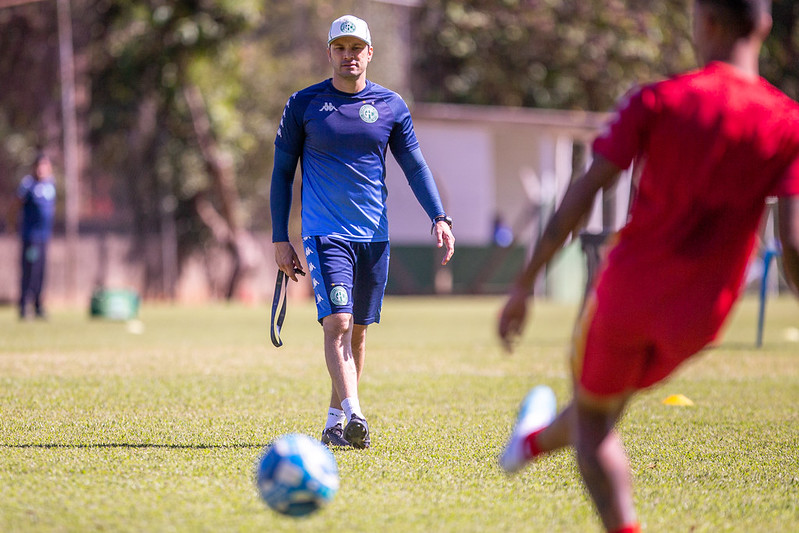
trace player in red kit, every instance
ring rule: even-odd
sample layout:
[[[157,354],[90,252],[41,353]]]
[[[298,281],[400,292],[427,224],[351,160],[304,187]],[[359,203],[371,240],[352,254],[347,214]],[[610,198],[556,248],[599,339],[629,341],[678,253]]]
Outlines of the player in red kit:
[[[636,89],[621,102],[614,118],[593,144],[594,160],[587,173],[570,187],[515,284],[499,320],[499,334],[508,347],[521,331],[526,316],[526,302],[535,278],[592,207],[596,193],[614,182],[620,172],[639,157],[645,164],[627,226],[621,230],[602,267],[575,330],[573,351],[574,397],[557,416],[553,392],[545,387],[534,388],[525,400],[499,464],[513,473],[541,454],[569,445],[575,446],[580,472],[607,531],[638,531],[627,456],[614,428],[632,394],[659,382],[715,338],[740,293],[748,260],[752,256],[767,197],[779,196],[779,223],[786,277],[795,293],[799,284],[799,105],[758,76],[758,53],[772,25],[768,0],[695,0],[694,41],[703,68]]]

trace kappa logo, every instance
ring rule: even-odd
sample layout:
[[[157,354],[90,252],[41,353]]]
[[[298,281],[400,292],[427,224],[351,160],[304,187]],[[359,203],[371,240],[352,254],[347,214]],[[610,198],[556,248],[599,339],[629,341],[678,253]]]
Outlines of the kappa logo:
[[[342,286],[336,286],[331,289],[329,296],[331,302],[335,305],[346,305],[348,302],[348,295],[346,289]]]
[[[307,247],[306,246],[305,251],[306,256],[309,256],[313,254],[313,250],[309,247]]]
[[[329,102],[325,102],[323,106],[319,109],[319,111],[332,112],[337,111],[337,109],[333,104]]]
[[[362,120],[367,123],[373,123],[377,121],[379,117],[378,111],[373,105],[369,104],[364,104],[359,111],[359,115]]]

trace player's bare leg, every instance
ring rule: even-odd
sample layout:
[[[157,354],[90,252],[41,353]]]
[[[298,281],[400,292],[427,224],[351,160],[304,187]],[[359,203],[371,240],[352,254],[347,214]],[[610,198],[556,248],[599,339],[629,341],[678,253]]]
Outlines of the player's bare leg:
[[[326,363],[331,380],[331,395],[330,404],[324,429],[322,433],[322,442],[329,446],[348,446],[352,445],[344,438],[344,427],[347,422],[341,400],[352,397],[345,394],[354,395],[357,403],[357,370],[351,348],[352,324],[352,315],[345,313],[339,313],[325,317],[322,321],[324,336],[324,346]]]
[[[574,441],[572,437],[575,420],[574,414],[575,410],[573,404],[568,404],[557,416],[550,425],[539,431],[535,437],[535,443],[537,448],[541,453],[552,452],[564,447],[572,445]]]
[[[358,403],[358,411],[353,411],[350,417],[347,425],[344,429],[344,436],[355,448],[366,448],[370,447],[370,440],[368,424],[363,416],[360,412],[360,407]],[[366,332],[367,326],[363,325],[353,324],[351,339],[351,351],[354,361],[356,369],[356,391],[357,389],[357,384],[360,378],[365,360],[366,338]],[[342,401],[343,406],[346,401]]]
[[[632,494],[632,484],[628,459],[620,438],[614,428],[623,409],[624,403],[608,403],[598,405],[579,393],[574,409],[575,429],[575,447],[578,465],[585,484],[607,531],[617,531],[624,527],[638,526]]]
[[[340,400],[341,408],[345,411],[349,421],[344,429],[343,438],[357,448],[368,448],[370,444],[368,425],[361,412],[358,397],[358,380],[365,356],[365,326],[354,326],[352,314],[346,313],[335,313],[324,318],[322,323],[325,337],[325,356],[334,391],[332,400]],[[355,337],[356,345],[355,354],[353,348],[353,334],[356,328],[358,332]]]
[[[356,384],[359,382],[362,372],[365,359],[366,343],[366,331],[368,326],[362,325],[354,324],[352,329],[351,348],[356,370]],[[341,409],[341,401],[343,398],[339,397],[335,386],[331,386],[331,394],[330,407],[337,409]]]
[[[366,351],[366,337],[367,325],[353,324],[353,328],[351,342],[351,346],[357,374],[356,383],[359,382],[364,366]]]
[[[325,317],[322,322],[324,334],[324,344],[325,358],[329,374],[331,378],[334,394],[339,400],[350,398],[357,398],[357,388],[358,372],[352,350],[352,315],[347,313],[335,313]]]

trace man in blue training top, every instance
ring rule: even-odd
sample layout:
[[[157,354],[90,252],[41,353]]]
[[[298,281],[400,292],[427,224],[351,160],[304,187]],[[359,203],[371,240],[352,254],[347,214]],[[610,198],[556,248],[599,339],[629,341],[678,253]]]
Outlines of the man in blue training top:
[[[367,22],[348,14],[334,21],[329,31],[327,55],[332,68],[333,77],[293,94],[285,107],[275,141],[275,157],[270,200],[276,263],[279,269],[296,282],[295,269],[302,270],[302,263],[289,241],[288,224],[296,163],[302,161],[302,240],[315,295],[319,321],[323,327],[325,359],[332,383],[332,394],[322,441],[329,446],[351,446],[362,449],[370,446],[369,428],[359,405],[358,382],[365,361],[366,326],[379,321],[389,262],[389,239],[386,202],[386,149],[390,148],[418,201],[432,221],[437,247],[446,247],[442,265],[448,263],[454,252],[452,221],[444,210],[433,176],[421,153],[408,108],[399,95],[366,79],[366,70],[374,52]]]
[[[52,166],[47,154],[38,154],[34,162],[32,173],[23,178],[17,190],[15,201],[9,211],[8,218],[9,225],[12,229],[16,226],[18,214],[22,211],[19,217],[19,232],[21,240],[21,282],[19,302],[20,319],[27,319],[27,302],[32,301],[34,308],[35,318],[46,318],[42,300],[45,272],[47,246],[51,236],[56,204],[56,189],[52,172]]]

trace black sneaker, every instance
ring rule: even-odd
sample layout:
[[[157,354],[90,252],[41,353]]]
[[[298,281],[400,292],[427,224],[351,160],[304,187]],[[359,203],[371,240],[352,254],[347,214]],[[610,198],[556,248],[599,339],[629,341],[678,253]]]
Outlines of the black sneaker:
[[[364,449],[370,447],[369,429],[366,420],[356,415],[353,415],[343,431],[343,437],[354,447],[358,449]]]
[[[342,426],[340,423],[325,429],[322,433],[321,442],[329,447],[335,446],[338,447],[348,447],[352,445],[344,438]]]

